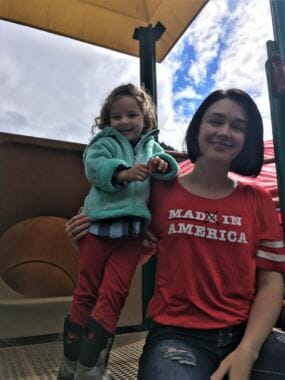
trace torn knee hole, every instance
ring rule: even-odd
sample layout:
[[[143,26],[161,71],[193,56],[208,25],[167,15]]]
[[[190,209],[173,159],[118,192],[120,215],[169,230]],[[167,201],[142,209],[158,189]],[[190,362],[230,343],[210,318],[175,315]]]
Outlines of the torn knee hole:
[[[165,359],[169,359],[174,361],[178,361],[180,364],[184,364],[194,366],[196,366],[196,358],[194,354],[191,350],[184,347],[182,347],[176,346],[178,347],[172,346],[174,347],[164,347],[161,349],[163,358]]]
[[[285,333],[279,333],[276,337],[277,341],[278,341],[285,344]]]

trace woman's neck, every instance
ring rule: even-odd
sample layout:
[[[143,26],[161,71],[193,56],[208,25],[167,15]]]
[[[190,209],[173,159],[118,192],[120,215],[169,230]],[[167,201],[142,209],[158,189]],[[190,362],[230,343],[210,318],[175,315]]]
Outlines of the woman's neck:
[[[228,195],[233,191],[236,186],[236,184],[233,180],[228,177],[229,168],[222,165],[217,165],[217,163],[212,164],[208,162],[204,162],[203,160],[197,160],[192,172],[184,176],[180,177],[180,182],[182,186],[195,195],[199,195],[204,197],[216,199],[224,197]]]

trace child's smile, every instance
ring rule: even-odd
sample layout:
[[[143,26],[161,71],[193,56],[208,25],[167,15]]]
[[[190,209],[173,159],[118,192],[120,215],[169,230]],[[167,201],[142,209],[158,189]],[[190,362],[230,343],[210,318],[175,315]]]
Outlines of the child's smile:
[[[144,119],[143,114],[135,99],[130,96],[121,96],[119,99],[113,102],[110,115],[110,123],[111,127],[115,129],[120,133],[126,137],[129,141],[133,141],[139,138],[142,133],[144,126]]]

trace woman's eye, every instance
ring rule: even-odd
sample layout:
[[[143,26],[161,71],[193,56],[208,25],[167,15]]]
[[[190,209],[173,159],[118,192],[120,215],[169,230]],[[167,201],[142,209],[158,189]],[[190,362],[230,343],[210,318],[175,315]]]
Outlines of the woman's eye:
[[[211,122],[209,123],[215,126],[217,126],[221,124],[222,122],[219,120],[212,120],[208,121]]]
[[[245,132],[246,130],[246,124],[244,123],[232,123],[231,126],[231,128],[235,130],[236,131],[241,132]]]
[[[242,124],[243,125],[239,124],[234,124],[232,127],[233,129],[239,132],[245,133],[246,131],[246,126]]]

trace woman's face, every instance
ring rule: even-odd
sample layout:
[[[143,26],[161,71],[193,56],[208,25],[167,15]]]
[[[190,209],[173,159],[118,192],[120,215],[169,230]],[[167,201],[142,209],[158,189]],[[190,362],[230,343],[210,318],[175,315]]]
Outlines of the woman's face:
[[[245,140],[247,125],[247,119],[245,111],[238,103],[227,98],[225,98],[214,103],[208,108],[202,119],[198,139],[199,146],[201,157],[206,158],[230,165],[232,161],[240,152],[243,146]]]

